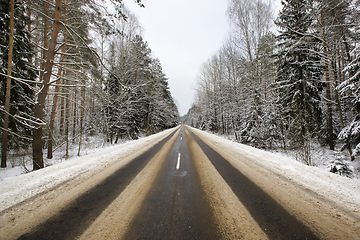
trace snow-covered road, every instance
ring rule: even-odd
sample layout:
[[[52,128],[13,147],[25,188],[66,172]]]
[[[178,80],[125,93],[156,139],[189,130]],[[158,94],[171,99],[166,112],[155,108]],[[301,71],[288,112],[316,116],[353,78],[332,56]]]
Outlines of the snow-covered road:
[[[230,141],[196,129],[188,128],[209,146],[217,152],[235,168],[262,189],[291,214],[295,216],[307,225],[319,236],[330,236],[334,239],[340,239],[345,236],[349,239],[355,239],[360,236],[360,181],[340,176],[315,167],[310,167],[291,159]],[[117,170],[122,168],[136,157],[150,149],[175,129],[170,129],[158,134],[102,150],[94,154],[74,159],[30,173],[6,179],[0,184],[0,231],[3,239],[14,239],[33,227],[38,222],[42,222],[49,218],[56,209],[64,208],[74,199],[90,190]],[[200,178],[207,199],[211,207],[218,226],[223,227],[221,236],[231,238],[241,235],[246,238],[266,238],[265,230],[252,218],[252,214],[244,207],[223,178],[198,147],[189,145],[192,153],[192,157]],[[99,218],[122,222],[127,226],[132,218],[132,214],[129,209],[132,202],[139,202],[135,206],[140,206],[165,161],[165,156],[171,149],[170,144],[162,157],[151,161],[137,176],[114,202]],[[96,220],[84,236],[92,236],[111,238],[104,235],[104,229],[109,228],[109,222]],[[128,219],[118,219],[114,214],[114,209],[118,210],[121,205],[127,203],[128,208],[121,207]],[[177,165],[181,168],[180,156],[177,152],[174,156],[174,171]]]

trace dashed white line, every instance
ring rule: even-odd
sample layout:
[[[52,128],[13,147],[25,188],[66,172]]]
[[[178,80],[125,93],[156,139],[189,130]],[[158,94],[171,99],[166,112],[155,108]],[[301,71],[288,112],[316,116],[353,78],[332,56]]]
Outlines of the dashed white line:
[[[179,170],[180,167],[180,163],[181,153],[179,153],[178,156],[176,168],[176,170]]]

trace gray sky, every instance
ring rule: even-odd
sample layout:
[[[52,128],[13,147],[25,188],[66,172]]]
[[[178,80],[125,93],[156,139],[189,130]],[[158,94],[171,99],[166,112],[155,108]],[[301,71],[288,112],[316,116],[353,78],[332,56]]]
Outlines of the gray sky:
[[[145,8],[138,7],[133,0],[124,0],[124,4],[135,14],[144,30],[143,35],[153,53],[153,57],[159,58],[164,72],[169,80],[170,90],[179,108],[180,114],[183,115],[187,112],[194,100],[194,88],[196,85],[196,78],[202,64],[218,51],[226,39],[229,29],[229,23],[226,13],[228,0],[143,0]]]

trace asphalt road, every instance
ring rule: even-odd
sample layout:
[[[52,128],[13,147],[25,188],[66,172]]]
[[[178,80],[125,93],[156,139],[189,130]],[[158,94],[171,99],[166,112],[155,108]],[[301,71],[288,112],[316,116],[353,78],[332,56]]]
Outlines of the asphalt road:
[[[33,223],[33,227],[26,233],[22,234],[18,239],[173,239],[233,239],[237,238],[252,239],[319,239],[323,238],[332,239],[327,233],[317,231],[309,221],[305,221],[300,217],[289,212],[287,207],[277,200],[211,147],[199,136],[188,128],[183,126],[172,132],[153,147],[113,173],[103,181],[74,199],[54,215],[48,217],[46,221],[39,223]],[[272,191],[276,191],[276,185]]]
[[[172,149],[158,175],[139,212],[130,226],[129,230],[125,236],[126,239],[219,239],[216,227],[212,218],[212,215],[201,186],[200,179],[195,168],[194,161],[191,157],[187,144],[184,128],[182,128]]]
[[[195,139],[208,158],[236,195],[240,201],[247,209],[255,220],[260,226],[269,239],[282,239],[286,240],[291,239],[319,239],[311,230],[289,213],[278,203],[270,196],[229,163],[228,161],[206,144],[194,134],[190,132],[191,136]]]
[[[101,213],[125,188],[144,167],[169,139],[177,132],[175,131],[161,141],[152,148],[141,155],[119,170],[114,173],[104,181],[100,183],[94,188],[77,198],[58,214],[52,217],[42,224],[36,226],[29,232],[17,239],[41,240],[54,239],[74,239],[82,234],[89,226]]]

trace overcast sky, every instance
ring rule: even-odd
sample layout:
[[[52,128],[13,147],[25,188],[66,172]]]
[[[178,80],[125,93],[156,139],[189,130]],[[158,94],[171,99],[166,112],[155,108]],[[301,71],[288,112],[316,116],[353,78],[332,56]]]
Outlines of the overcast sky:
[[[159,58],[164,72],[169,79],[170,91],[178,105],[181,116],[186,114],[194,100],[194,89],[196,85],[196,78],[202,64],[218,51],[227,37],[229,29],[229,23],[226,13],[228,0],[143,0],[145,8],[138,7],[133,0],[123,0],[124,4],[135,14],[144,30],[143,35],[153,53],[153,57]]]

